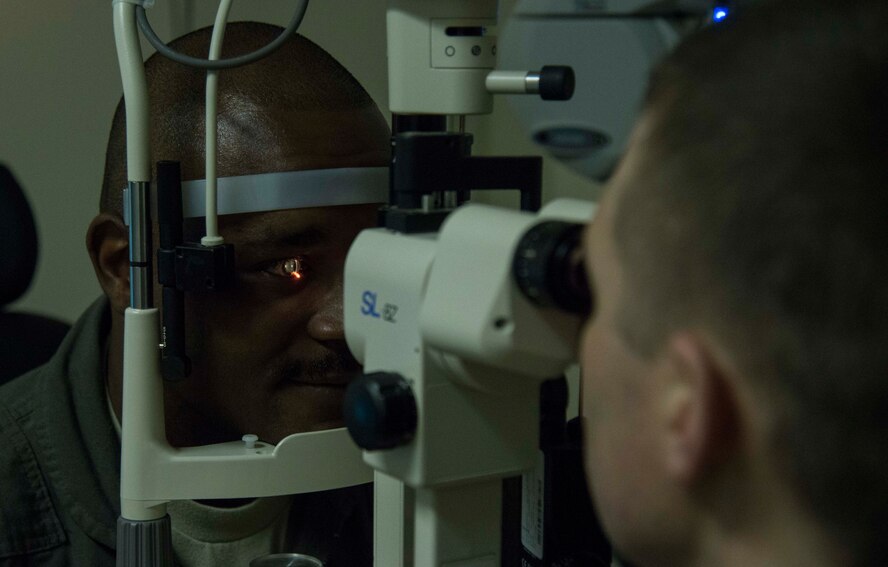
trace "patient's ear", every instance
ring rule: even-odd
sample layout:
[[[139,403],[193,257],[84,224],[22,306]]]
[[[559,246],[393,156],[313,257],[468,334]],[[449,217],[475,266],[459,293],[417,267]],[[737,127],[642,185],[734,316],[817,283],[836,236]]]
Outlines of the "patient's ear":
[[[90,224],[86,237],[86,244],[98,281],[111,303],[113,311],[123,313],[130,302],[129,262],[128,253],[128,230],[120,216],[108,213],[100,213]]]

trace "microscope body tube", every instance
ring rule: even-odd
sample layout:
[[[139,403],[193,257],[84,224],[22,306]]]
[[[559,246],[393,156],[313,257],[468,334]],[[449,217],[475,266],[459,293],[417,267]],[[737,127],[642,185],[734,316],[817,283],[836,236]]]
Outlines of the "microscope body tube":
[[[419,411],[410,442],[387,450],[364,451],[364,461],[376,470],[377,504],[383,491],[388,501],[376,509],[376,566],[440,567],[471,557],[478,566],[499,565],[501,479],[525,471],[537,463],[539,430],[539,384],[564,370],[574,359],[573,346],[581,325],[578,317],[540,309],[526,300],[513,281],[512,258],[521,236],[543,217],[585,222],[591,214],[591,204],[576,201],[547,208],[538,215],[469,204],[452,213],[438,234],[403,235],[380,229],[362,231],[350,250],[346,262],[344,315],[347,344],[367,373],[380,372],[402,376],[409,385]]]
[[[574,200],[567,206],[558,201],[542,209],[538,215],[481,205],[465,206],[451,214],[445,222],[439,237],[435,260],[428,282],[420,317],[421,333],[427,344],[443,354],[455,379],[477,388],[503,393],[511,391],[509,384],[519,377],[534,377],[540,381],[561,375],[575,360],[575,339],[581,326],[579,317],[554,309],[542,309],[530,302],[518,288],[513,277],[513,256],[524,234],[541,220],[554,219],[585,223],[591,216],[592,204]],[[564,214],[565,207],[574,209],[569,217]],[[500,382],[498,374],[505,377],[506,382]],[[557,209],[563,214],[552,214]]]
[[[418,328],[424,288],[434,258],[435,234],[406,236],[379,229],[362,232],[350,250],[346,270],[345,314],[348,345],[369,374],[377,369],[407,377],[422,412],[413,444],[391,450],[365,452],[364,460],[378,470],[375,479],[374,564],[379,567],[439,567],[458,560],[477,559],[477,567],[498,567],[500,554],[501,476],[528,466],[522,458],[517,464],[503,454],[518,449],[513,441],[504,452],[494,438],[504,431],[483,425],[493,411],[501,422],[509,420],[508,413],[527,414],[535,404],[534,387],[516,404],[512,397],[495,397],[452,383],[424,344]],[[522,438],[533,439],[537,430],[535,419],[517,420],[513,428],[526,433]],[[532,443],[526,459],[535,454]],[[485,453],[493,453],[495,458],[485,458]]]

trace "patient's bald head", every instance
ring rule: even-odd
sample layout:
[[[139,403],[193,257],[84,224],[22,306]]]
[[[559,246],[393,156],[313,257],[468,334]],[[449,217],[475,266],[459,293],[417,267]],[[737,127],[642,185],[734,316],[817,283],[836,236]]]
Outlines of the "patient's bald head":
[[[287,119],[279,116],[284,110],[292,117],[303,113],[310,114],[297,130],[302,137],[313,136],[313,122],[354,123],[354,136],[361,138],[385,139],[388,135],[387,125],[368,93],[346,69],[324,50],[303,36],[295,35],[270,56],[250,65],[220,72],[218,99],[218,173],[220,177],[271,171],[269,161],[275,160],[274,151],[287,151],[276,141],[287,136]],[[206,72],[174,62],[155,53],[145,63],[150,102],[152,162],[164,159],[181,161],[184,179],[203,178],[205,92]],[[121,213],[121,189],[126,185],[125,109],[122,98],[115,112],[108,143],[100,207],[102,212]],[[227,25],[222,54],[223,58],[249,53],[269,43],[281,33],[282,27],[254,22],[238,22]],[[170,47],[179,52],[196,57],[205,57],[213,28],[207,27],[170,42]],[[317,141],[342,154],[351,150],[349,139],[340,139],[331,144],[329,140]]]

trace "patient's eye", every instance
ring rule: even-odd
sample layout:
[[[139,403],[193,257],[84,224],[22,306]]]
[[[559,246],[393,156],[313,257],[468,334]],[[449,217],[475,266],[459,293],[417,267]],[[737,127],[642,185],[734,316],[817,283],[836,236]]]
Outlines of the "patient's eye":
[[[305,277],[305,263],[304,258],[296,257],[282,259],[276,260],[265,265],[261,270],[270,275],[286,278],[296,281],[302,281]]]

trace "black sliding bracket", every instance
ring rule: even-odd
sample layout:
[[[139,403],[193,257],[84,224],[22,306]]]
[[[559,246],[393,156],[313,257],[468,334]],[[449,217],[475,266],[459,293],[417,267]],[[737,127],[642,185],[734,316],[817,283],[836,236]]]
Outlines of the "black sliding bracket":
[[[390,229],[406,233],[435,232],[452,209],[466,201],[472,191],[511,189],[521,192],[521,210],[537,211],[541,203],[542,157],[474,157],[470,155],[473,140],[471,135],[445,132],[411,131],[398,134],[393,137],[393,146],[389,205],[383,211],[381,224]]]
[[[180,380],[188,376],[191,370],[190,360],[186,355],[185,336],[184,293],[176,286],[176,248],[183,244],[183,222],[181,176],[179,162],[162,161],[157,163],[158,220],[160,245],[158,251],[158,279],[162,287],[162,372],[165,379],[173,381]]]
[[[234,245],[203,246],[199,243],[184,242],[181,175],[179,162],[159,161],[157,167],[158,216],[160,243],[157,255],[159,283],[163,286],[162,325],[162,370],[165,379],[175,381],[187,377],[191,371],[191,363],[186,353],[185,326],[185,293],[205,293],[225,290],[233,284],[235,273]]]

